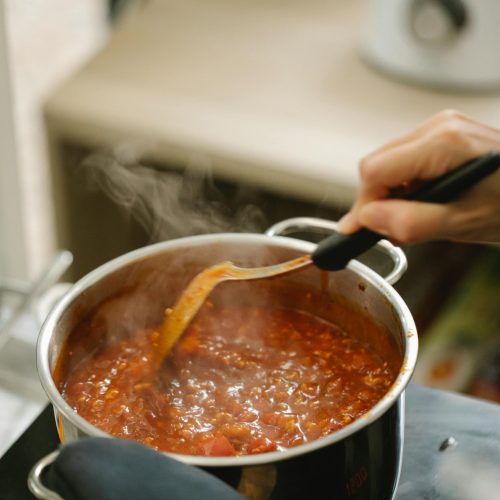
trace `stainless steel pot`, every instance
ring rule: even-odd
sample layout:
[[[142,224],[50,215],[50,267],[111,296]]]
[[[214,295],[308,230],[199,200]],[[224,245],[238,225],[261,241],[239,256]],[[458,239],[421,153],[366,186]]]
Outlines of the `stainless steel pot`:
[[[398,376],[387,394],[366,414],[346,427],[324,438],[285,451],[238,457],[207,457],[169,454],[182,462],[203,467],[243,491],[249,483],[264,475],[269,479],[262,486],[262,497],[285,498],[324,497],[325,490],[331,492],[332,498],[354,498],[387,499],[393,497],[400,471],[404,417],[404,390],[411,377],[417,357],[418,343],[415,325],[407,306],[391,285],[406,270],[406,260],[403,253],[384,240],[377,245],[394,259],[394,269],[385,279],[359,261],[351,261],[345,270],[326,275],[313,267],[273,280],[277,287],[265,301],[279,301],[279,287],[298,287],[327,294],[330,301],[354,312],[361,321],[375,322],[386,331],[387,339],[399,353],[402,361]],[[59,435],[64,443],[88,436],[109,436],[76,414],[59,393],[52,376],[65,339],[77,324],[102,302],[118,294],[126,301],[119,310],[128,314],[124,320],[134,328],[145,325],[167,305],[171,303],[195,273],[209,265],[228,259],[242,265],[261,265],[274,263],[313,252],[315,244],[288,237],[277,236],[299,230],[335,230],[335,223],[313,218],[296,218],[274,225],[266,234],[216,234],[189,237],[155,244],[126,254],[100,267],[83,278],[68,291],[48,316],[39,336],[37,359],[40,379],[53,405]],[[54,456],[33,469],[29,486],[40,498],[44,498],[44,488],[40,480],[41,470]],[[255,295],[241,288],[242,300],[259,300]],[[315,310],[315,303],[308,303],[305,307],[315,314],[325,316],[325,310]]]

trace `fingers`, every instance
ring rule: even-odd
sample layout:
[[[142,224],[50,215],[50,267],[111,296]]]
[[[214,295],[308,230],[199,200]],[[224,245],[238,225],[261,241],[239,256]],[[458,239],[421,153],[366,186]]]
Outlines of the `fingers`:
[[[372,152],[366,158],[371,157],[388,150],[421,137],[439,125],[448,120],[457,120],[468,119],[467,116],[453,110],[444,110],[432,116],[423,122],[412,131],[400,137],[393,139]]]
[[[343,216],[338,222],[338,226],[337,228],[339,232],[346,234],[351,234],[363,227],[357,218],[354,212],[354,206],[353,209]]]
[[[468,160],[485,152],[489,147],[484,143],[488,141],[498,142],[500,131],[483,125],[476,121],[456,111],[446,110],[435,115],[409,134],[393,141],[363,158],[360,164],[360,173],[362,184],[362,191],[359,196],[365,200],[379,198],[385,196],[390,188],[401,185],[415,179],[429,179],[440,175]]]
[[[382,200],[372,202],[365,205],[359,210],[358,220],[361,225],[403,243],[414,243],[430,239],[453,237],[453,211],[451,206],[400,200]]]
[[[433,179],[455,168],[463,163],[492,149],[500,150],[500,130],[485,125],[456,111],[446,110],[433,116],[413,131],[384,145],[363,159],[360,164],[361,187],[357,198],[349,213],[339,223],[339,231],[346,233],[351,233],[365,226],[404,242],[414,242],[437,237],[452,238],[461,231],[449,225],[456,222],[464,231],[464,221],[457,217],[457,206],[449,204],[445,207],[436,205],[391,200],[376,202],[388,198],[395,187],[412,187],[415,182]],[[481,225],[474,222],[474,228]]]
[[[379,200],[366,204],[359,212],[359,223],[363,226],[386,236],[401,243],[415,243],[435,239],[446,239],[455,241],[492,243],[500,241],[500,201],[498,197],[488,199],[481,203],[484,193],[476,193],[482,196],[466,197],[455,202],[442,205],[401,200]]]
[[[473,141],[463,130],[443,128],[421,136],[376,155],[372,155],[362,160],[360,167],[362,186],[360,198],[365,201],[385,196],[389,193],[390,189],[418,179],[423,180],[435,178],[480,154]]]

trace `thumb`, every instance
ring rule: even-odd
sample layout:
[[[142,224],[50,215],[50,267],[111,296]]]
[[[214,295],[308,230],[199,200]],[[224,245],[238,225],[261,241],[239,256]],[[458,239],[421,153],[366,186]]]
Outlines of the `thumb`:
[[[447,205],[398,200],[380,200],[368,203],[359,209],[358,220],[363,226],[403,243],[411,243],[443,237],[448,233],[448,228],[451,223],[451,208]]]

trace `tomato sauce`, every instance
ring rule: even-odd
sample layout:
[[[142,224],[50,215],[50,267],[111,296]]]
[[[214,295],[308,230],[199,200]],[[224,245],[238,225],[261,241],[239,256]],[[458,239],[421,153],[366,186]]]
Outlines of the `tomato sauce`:
[[[143,329],[125,338],[115,337],[104,341],[105,333],[99,325],[89,321],[82,323],[67,341],[55,378],[62,395],[78,414],[104,431],[117,437],[139,441],[159,450],[194,455],[226,456],[252,454],[281,450],[312,441],[336,431],[362,415],[381,399],[395,379],[394,369],[367,346],[348,335],[335,325],[305,312],[277,307],[247,306],[220,306],[207,302],[158,370],[154,362],[159,340],[158,328]]]

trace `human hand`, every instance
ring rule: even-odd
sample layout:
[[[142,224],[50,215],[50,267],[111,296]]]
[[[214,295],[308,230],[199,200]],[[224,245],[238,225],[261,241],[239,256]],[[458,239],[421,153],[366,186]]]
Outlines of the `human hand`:
[[[410,189],[415,185],[435,178],[459,166],[469,160],[492,150],[500,151],[500,130],[481,123],[456,111],[447,110],[436,114],[410,133],[386,144],[361,160],[360,166],[361,188],[353,207],[339,223],[339,231],[350,234],[363,226],[402,243],[419,242],[432,239],[445,239],[470,242],[500,242],[500,170],[482,181],[452,202],[445,204],[426,203],[387,198],[395,188],[406,187]]]

